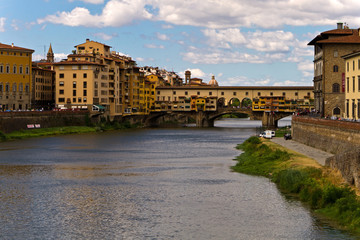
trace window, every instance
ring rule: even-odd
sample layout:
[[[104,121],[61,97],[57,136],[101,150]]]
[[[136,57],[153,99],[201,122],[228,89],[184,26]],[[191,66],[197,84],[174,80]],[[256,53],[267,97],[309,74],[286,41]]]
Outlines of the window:
[[[197,95],[200,95],[200,92],[198,90]]]
[[[295,96],[298,96],[298,92],[295,92]]]
[[[335,58],[338,57],[338,51],[336,50],[334,50],[334,56]]]
[[[335,93],[339,93],[340,91],[340,85],[338,83],[334,83],[332,86],[332,92]]]
[[[0,83],[0,92],[3,92],[3,85],[4,84]]]
[[[16,92],[17,88],[17,86],[15,82],[12,87],[12,91],[15,92]]]
[[[25,92],[28,93],[29,93],[30,88],[29,85],[30,84],[26,84],[25,88]]]
[[[221,92],[222,97],[224,94],[224,92]]]
[[[29,66],[26,66],[26,68],[25,73],[28,74],[29,74]]]
[[[83,90],[83,96],[87,96],[87,90]]]
[[[353,92],[355,92],[355,76],[353,76]]]
[[[84,104],[85,103],[87,102],[87,98],[85,96],[83,99]]]
[[[13,73],[16,74],[17,72],[17,68],[15,64],[13,67]]]
[[[76,88],[76,81],[73,81],[73,88]]]
[[[10,88],[9,83],[7,83],[5,87],[5,91],[8,92],[9,92]]]
[[[259,93],[256,95],[261,96],[261,92],[257,92]]]
[[[63,103],[61,102],[65,102],[65,98],[58,98],[58,102]]]
[[[83,83],[83,88],[87,88],[87,82],[85,80]]]
[[[333,114],[334,115],[340,115],[340,108],[336,107],[335,109],[334,107]]]
[[[6,73],[10,73],[10,66],[8,64],[6,67]]]
[[[349,92],[349,78],[347,76],[347,83],[346,81],[347,87],[347,92]]]
[[[87,73],[84,73],[83,76],[83,78],[87,78]]]
[[[62,89],[60,89],[59,92],[59,94],[64,94],[64,90]]]
[[[333,67],[333,72],[338,72],[338,67],[339,66],[335,65]]]
[[[4,69],[4,66],[2,65],[0,65],[0,73],[3,73]]]
[[[73,90],[73,96],[76,96],[76,90]]]
[[[244,94],[247,96],[250,94],[247,92]]]
[[[60,67],[59,65],[59,70],[64,70],[64,66],[62,64]]]
[[[309,91],[307,94],[309,97],[311,95]]]
[[[176,91],[173,91],[173,95],[176,95]]]
[[[270,96],[273,96],[273,92],[270,92]]]
[[[360,93],[360,74],[358,77],[358,90]]]
[[[286,92],[283,92],[282,95],[285,96],[286,96]]]
[[[59,78],[64,78],[64,73],[60,73],[59,76]]]
[[[82,98],[80,96],[78,99],[79,104],[80,103],[82,102]]]
[[[76,103],[76,98],[73,98],[73,103]]]
[[[23,74],[23,66],[21,64],[19,67],[19,74]]]
[[[347,72],[349,72],[349,62],[347,62]]]
[[[185,91],[185,95],[188,95],[188,93],[189,92]]]
[[[236,92],[233,92],[233,95],[236,96]]]
[[[355,61],[353,61],[353,70],[355,70]]]
[[[78,66],[77,65],[73,65],[72,68],[74,70],[78,70]]]
[[[157,94],[160,95],[160,91],[157,91]]]
[[[212,94],[212,92],[209,92],[210,97]]]
[[[59,86],[64,86],[64,81],[60,81],[59,84]]]
[[[76,78],[77,77],[76,73],[73,73],[73,78]]]

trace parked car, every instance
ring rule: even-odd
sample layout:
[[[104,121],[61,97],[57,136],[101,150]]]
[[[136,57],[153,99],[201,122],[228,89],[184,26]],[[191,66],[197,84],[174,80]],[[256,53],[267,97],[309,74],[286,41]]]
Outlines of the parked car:
[[[284,138],[285,140],[289,140],[293,138],[292,137],[290,133],[286,133],[285,135],[284,133]]]

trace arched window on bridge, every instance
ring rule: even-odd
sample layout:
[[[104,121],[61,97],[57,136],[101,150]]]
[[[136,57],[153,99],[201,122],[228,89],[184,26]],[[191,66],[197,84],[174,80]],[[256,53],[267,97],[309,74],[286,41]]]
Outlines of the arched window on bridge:
[[[340,115],[340,111],[341,113],[340,108],[337,107],[333,109],[333,115]]]

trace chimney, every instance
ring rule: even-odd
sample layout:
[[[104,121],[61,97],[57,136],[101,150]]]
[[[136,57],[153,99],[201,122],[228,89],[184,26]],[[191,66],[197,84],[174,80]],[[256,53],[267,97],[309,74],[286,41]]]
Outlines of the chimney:
[[[337,29],[343,29],[343,24],[344,23],[341,22],[337,23]]]
[[[86,42],[89,42],[91,40],[88,38],[87,37]]]
[[[12,43],[11,46],[14,47],[14,43]]]

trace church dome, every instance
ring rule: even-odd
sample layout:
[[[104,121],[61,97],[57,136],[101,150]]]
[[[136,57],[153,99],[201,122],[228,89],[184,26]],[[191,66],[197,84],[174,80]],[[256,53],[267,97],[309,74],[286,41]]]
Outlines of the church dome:
[[[215,80],[215,76],[213,74],[211,81],[210,79],[209,85],[214,86],[218,86],[218,82]]]

